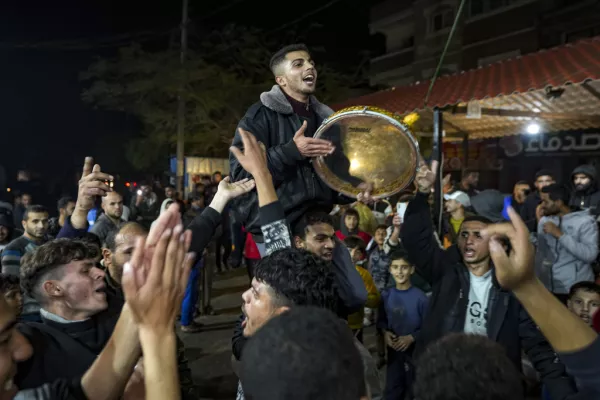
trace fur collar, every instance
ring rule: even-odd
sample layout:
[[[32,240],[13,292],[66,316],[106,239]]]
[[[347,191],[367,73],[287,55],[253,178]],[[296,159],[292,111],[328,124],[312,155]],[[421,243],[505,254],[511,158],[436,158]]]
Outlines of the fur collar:
[[[278,85],[274,85],[272,89],[268,92],[263,92],[260,96],[261,103],[266,107],[280,114],[293,114],[293,109],[282,90]],[[313,106],[316,113],[322,120],[333,114],[333,110],[327,106],[319,102],[314,96],[310,96],[309,103]]]

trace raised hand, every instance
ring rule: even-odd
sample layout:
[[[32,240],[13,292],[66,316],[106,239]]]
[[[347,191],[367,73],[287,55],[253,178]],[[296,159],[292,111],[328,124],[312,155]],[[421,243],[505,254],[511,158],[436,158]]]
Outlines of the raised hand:
[[[234,146],[230,147],[230,150],[245,170],[252,175],[255,176],[262,173],[268,173],[266,154],[265,146],[258,142],[253,134],[239,127],[240,138],[241,137],[243,145],[243,151]]]
[[[423,160],[417,172],[415,179],[418,189],[422,193],[427,194],[431,193],[434,184],[436,180],[437,173],[439,162],[435,160],[431,162],[431,169]]]
[[[166,228],[160,237],[154,249],[150,268],[144,265],[146,261],[144,255],[146,248],[144,240],[140,239],[137,244],[130,262],[125,265],[123,273],[122,283],[127,303],[130,308],[135,321],[142,330],[151,331],[158,335],[172,334],[176,317],[181,305],[188,279],[190,270],[195,258],[194,254],[186,254],[191,241],[191,231],[183,232],[183,227],[179,223],[174,229]]]
[[[304,121],[301,127],[294,135],[293,140],[302,156],[307,157],[311,157],[326,156],[332,154],[335,150],[335,146],[329,141],[322,139],[317,139],[304,136],[307,125],[308,122]]]
[[[508,207],[508,213],[511,223],[492,224],[482,231],[481,234],[490,238],[489,244],[490,254],[494,264],[496,276],[499,283],[502,287],[508,290],[513,290],[517,289],[523,285],[530,283],[536,280],[534,269],[534,249],[529,240],[529,232],[525,224],[516,211],[512,207]],[[500,238],[508,238],[511,245],[511,249],[508,255]]]
[[[114,180],[111,175],[101,172],[100,165],[96,164],[94,166],[94,161],[92,157],[86,157],[84,163],[82,176],[79,182],[77,204],[77,208],[88,211],[92,209],[95,203],[95,196],[99,196],[103,197],[113,190],[104,182]]]
[[[245,179],[232,183],[230,181],[230,176],[223,178],[219,184],[217,194],[220,194],[226,197],[227,200],[231,200],[237,197],[249,192],[255,188],[255,183],[254,179]]]

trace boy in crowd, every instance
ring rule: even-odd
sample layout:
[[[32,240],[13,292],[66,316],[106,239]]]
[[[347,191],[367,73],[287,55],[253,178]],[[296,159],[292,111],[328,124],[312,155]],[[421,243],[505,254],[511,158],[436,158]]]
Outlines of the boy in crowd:
[[[587,325],[592,326],[593,317],[600,307],[600,285],[592,282],[584,281],[576,284],[571,287],[568,298],[567,305],[570,311],[572,312],[584,321]]]
[[[335,232],[336,236],[341,240],[343,240],[348,236],[354,235],[360,237],[364,241],[365,245],[371,241],[371,237],[368,233],[364,232],[359,229],[360,216],[357,210],[352,208],[350,208],[345,211],[340,226],[340,230]]]
[[[385,341],[388,349],[386,383],[384,399],[403,399],[409,395],[414,375],[412,363],[412,355],[414,348],[414,344],[418,336],[428,303],[428,298],[422,291],[411,284],[411,276],[415,271],[415,267],[408,261],[407,254],[401,250],[396,250],[390,254],[390,273],[395,282],[395,287],[384,291],[379,311],[377,327],[385,332]]]
[[[344,239],[344,243],[349,251],[353,262],[365,285],[367,292],[367,301],[365,305],[366,308],[376,308],[379,304],[380,298],[380,294],[369,271],[365,268],[366,256],[366,244],[359,236],[349,236]],[[360,310],[348,316],[348,324],[351,329],[358,340],[362,343],[363,339],[364,316],[365,314],[363,307]]]
[[[23,304],[22,294],[20,286],[20,282],[19,277],[14,275],[0,274],[0,293],[4,298],[17,318],[21,315]]]

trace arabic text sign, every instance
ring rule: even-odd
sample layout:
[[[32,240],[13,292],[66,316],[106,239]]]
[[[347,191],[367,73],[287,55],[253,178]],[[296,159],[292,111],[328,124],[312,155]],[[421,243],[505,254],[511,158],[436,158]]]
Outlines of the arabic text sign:
[[[577,152],[600,152],[600,133],[585,133],[579,134],[558,135],[533,137],[524,144],[524,153],[527,155],[533,153],[551,153],[555,155],[558,153]]]

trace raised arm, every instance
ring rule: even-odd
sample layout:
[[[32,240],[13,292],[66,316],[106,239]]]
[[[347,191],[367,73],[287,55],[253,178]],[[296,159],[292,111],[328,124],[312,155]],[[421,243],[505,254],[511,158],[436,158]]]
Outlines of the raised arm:
[[[87,229],[88,225],[87,218],[88,213],[94,206],[96,196],[103,197],[112,190],[105,182],[112,181],[114,177],[101,171],[100,165],[94,164],[94,160],[90,157],[86,157],[84,163],[82,177],[79,182],[78,195],[75,208],[70,220],[71,226],[75,229]]]
[[[597,362],[600,352],[597,334],[579,318],[565,307],[555,296],[551,294],[535,276],[534,265],[534,249],[528,239],[529,235],[526,225],[511,207],[508,212],[511,223],[489,225],[482,233],[490,238],[490,253],[495,266],[496,277],[501,286],[513,292],[549,343],[555,350],[571,375],[578,381],[580,390],[589,390],[600,394],[600,367]],[[512,250],[507,255],[500,238],[509,238]],[[592,364],[586,361],[595,360]]]

